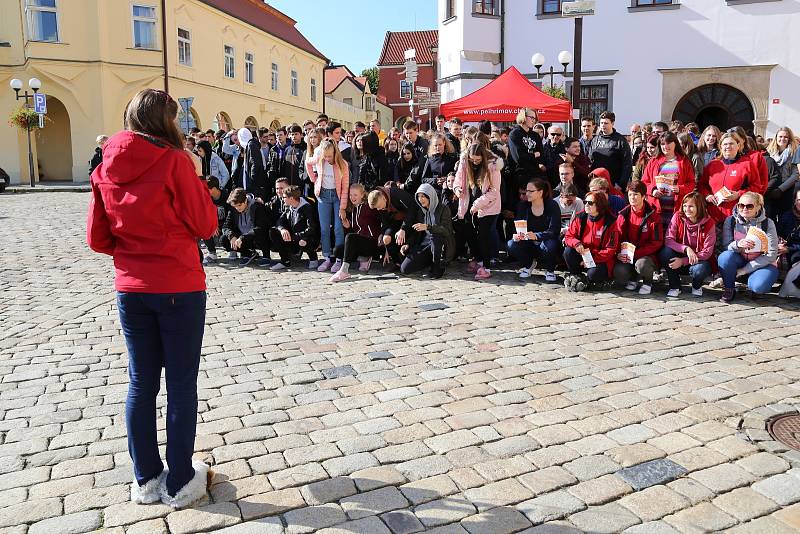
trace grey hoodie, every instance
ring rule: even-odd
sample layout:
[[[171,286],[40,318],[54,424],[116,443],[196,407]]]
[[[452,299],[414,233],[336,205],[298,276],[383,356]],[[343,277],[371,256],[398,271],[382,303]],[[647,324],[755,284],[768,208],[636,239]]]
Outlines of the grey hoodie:
[[[251,212],[251,209],[255,201],[254,195],[248,194],[247,197],[247,208],[242,212],[238,214],[238,227],[242,236],[249,235],[254,232],[254,219]]]
[[[723,225],[722,238],[722,246],[728,250],[741,254],[746,257],[746,251],[737,246],[738,240],[746,235],[749,227],[753,226],[760,229],[764,229],[768,238],[768,252],[749,260],[747,264],[740,270],[743,275],[775,263],[778,257],[778,247],[779,239],[775,224],[771,219],[767,219],[763,207],[754,218],[748,221],[738,213],[738,207],[735,207],[732,215],[726,218]],[[766,220],[766,225],[762,224]]]
[[[416,193],[423,193],[429,200],[429,206],[427,209],[421,205],[415,194],[415,199],[420,207],[424,215],[424,223],[429,226],[433,226],[437,224],[436,215],[436,211],[439,203],[439,199],[437,191],[432,185],[423,182],[419,187]]]

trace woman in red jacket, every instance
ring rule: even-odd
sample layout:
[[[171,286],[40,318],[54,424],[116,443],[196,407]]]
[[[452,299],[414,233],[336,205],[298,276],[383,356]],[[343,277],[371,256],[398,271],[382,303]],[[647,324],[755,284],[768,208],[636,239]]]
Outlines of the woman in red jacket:
[[[642,179],[647,188],[649,198],[658,206],[661,213],[662,223],[664,227],[668,226],[676,206],[680,207],[684,196],[695,189],[695,171],[691,159],[687,158],[679,142],[677,135],[671,132],[665,132],[660,139],[660,147],[662,155],[650,161],[644,171]]]
[[[608,281],[612,276],[614,264],[619,245],[619,231],[616,224],[616,220],[610,209],[607,196],[601,192],[589,192],[584,202],[585,211],[576,215],[566,232],[564,258],[569,272],[565,277],[565,287],[570,291],[582,291],[589,288],[593,284]]]
[[[197,412],[197,379],[204,328],[206,297],[205,275],[198,254],[197,239],[210,239],[217,229],[217,211],[210,199],[205,183],[197,178],[193,163],[183,149],[182,135],[176,127],[177,104],[166,92],[147,89],[137,93],[125,111],[125,130],[112,137],[104,147],[104,160],[91,176],[92,193],[87,225],[87,242],[94,251],[113,256],[116,274],[117,305],[129,355],[129,386],[126,404],[126,419],[129,452],[133,462],[135,480],[130,488],[132,501],[138,503],[162,502],[176,508],[186,506],[205,495],[208,465],[193,459]],[[156,403],[162,366],[165,370],[167,393],[167,471],[159,455],[156,421]]]
[[[651,293],[654,272],[658,265],[657,255],[663,246],[664,234],[660,213],[654,205],[645,200],[646,188],[643,182],[630,182],[627,188],[629,205],[621,211],[617,219],[617,224],[620,234],[620,243],[626,243],[634,246],[633,257],[625,250],[621,249],[617,257],[617,262],[613,271],[615,282],[619,284],[626,284],[626,289],[634,291],[637,287],[637,281],[641,276],[642,284],[639,290],[640,294],[646,295]]]
[[[753,167],[751,159],[741,154],[740,141],[736,135],[731,133],[725,133],[719,141],[720,151],[720,158],[711,161],[705,168],[698,189],[708,204],[708,213],[717,224],[721,223],[727,217],[731,215],[738,199],[745,193],[752,190],[752,186],[758,183],[759,177],[757,171]]]

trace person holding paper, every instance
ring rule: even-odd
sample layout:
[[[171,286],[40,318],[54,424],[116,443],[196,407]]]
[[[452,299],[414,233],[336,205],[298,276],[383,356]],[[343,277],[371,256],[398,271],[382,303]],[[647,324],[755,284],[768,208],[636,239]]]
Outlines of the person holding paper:
[[[702,296],[702,285],[712,272],[711,262],[716,242],[716,231],[714,222],[708,214],[705,200],[699,192],[691,192],[684,197],[680,210],[674,214],[667,232],[664,247],[659,255],[660,262],[666,269],[669,284],[668,297],[676,297],[680,295],[680,275],[688,272],[692,279],[692,295]]]
[[[742,195],[751,190],[750,185],[757,181],[757,172],[753,167],[751,160],[741,155],[739,141],[736,135],[731,133],[726,133],[721,138],[719,143],[721,155],[720,159],[712,160],[705,168],[698,189],[704,196],[709,208],[709,214],[718,224],[733,213],[736,203]]]
[[[662,155],[651,160],[647,165],[642,177],[642,181],[646,186],[651,203],[659,205],[663,227],[668,225],[675,210],[675,206],[681,206],[683,197],[687,193],[695,189],[695,171],[691,159],[687,158],[679,142],[677,135],[671,132],[664,132],[659,141]]]
[[[617,255],[617,262],[613,269],[614,281],[621,285],[625,284],[627,290],[636,290],[638,281],[641,276],[642,283],[638,294],[646,295],[651,293],[654,272],[658,265],[657,255],[663,246],[664,234],[660,214],[654,205],[645,200],[647,190],[644,182],[630,182],[627,188],[629,205],[621,211],[617,219],[617,224],[623,249]],[[629,255],[632,249],[634,256]]]
[[[552,198],[552,192],[550,184],[546,180],[539,178],[534,178],[528,182],[526,189],[527,201],[520,203],[515,222],[522,222],[525,226],[522,234],[518,230],[507,243],[508,253],[522,264],[522,268],[519,274],[520,278],[526,279],[531,276],[531,271],[537,263],[541,265],[545,271],[545,282],[554,283],[557,279],[554,271],[560,251],[560,225],[561,211],[558,205]]]
[[[616,224],[616,219],[610,209],[607,194],[600,192],[592,192],[587,195],[584,204],[586,210],[575,217],[569,227],[565,236],[564,259],[567,265],[568,273],[565,277],[565,287],[570,291],[582,291],[589,288],[594,284],[608,281],[612,276],[614,264],[619,247],[619,230]]]
[[[724,252],[719,256],[718,262],[724,285],[724,291],[720,300],[725,303],[733,302],[736,294],[735,285],[737,277],[747,276],[747,285],[754,295],[768,293],[778,277],[777,263],[779,240],[774,222],[766,217],[762,195],[748,191],[741,196],[732,214],[724,222],[722,235]]]

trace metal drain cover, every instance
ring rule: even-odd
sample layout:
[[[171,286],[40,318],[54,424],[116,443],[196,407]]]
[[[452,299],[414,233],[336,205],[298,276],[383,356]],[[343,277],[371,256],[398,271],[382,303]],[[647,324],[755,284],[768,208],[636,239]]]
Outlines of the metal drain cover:
[[[779,416],[771,420],[768,424],[767,429],[774,439],[790,448],[800,451],[800,414],[787,415]]]

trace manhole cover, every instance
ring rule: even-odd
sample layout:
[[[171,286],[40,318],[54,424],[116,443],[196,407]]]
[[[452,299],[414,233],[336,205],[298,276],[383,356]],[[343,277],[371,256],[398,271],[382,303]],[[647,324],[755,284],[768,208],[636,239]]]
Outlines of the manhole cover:
[[[776,440],[793,449],[800,451],[800,415],[787,415],[779,416],[770,421],[767,427],[768,431]]]

